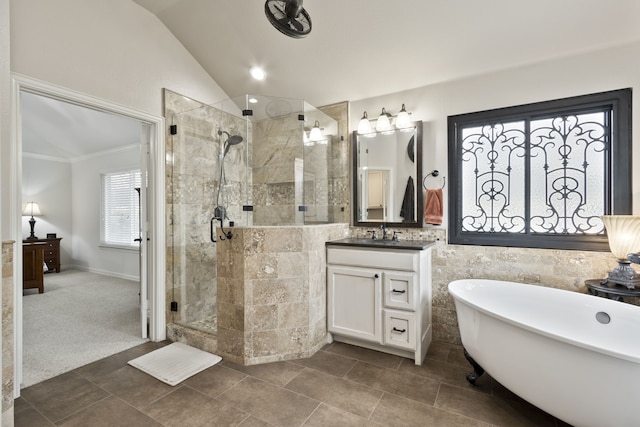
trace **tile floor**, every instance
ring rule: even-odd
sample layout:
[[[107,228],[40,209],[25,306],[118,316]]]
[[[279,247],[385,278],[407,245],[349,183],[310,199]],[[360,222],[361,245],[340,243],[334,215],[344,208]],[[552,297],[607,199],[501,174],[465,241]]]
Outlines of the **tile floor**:
[[[22,397],[15,401],[15,427],[64,426],[178,426],[182,427],[201,426],[438,426],[544,426],[563,427],[567,425],[518,398],[484,374],[474,388],[464,378],[471,370],[463,355],[462,347],[443,343],[433,343],[423,365],[415,366],[411,360],[340,343],[329,344],[311,358],[246,367],[223,361],[173,388],[127,365],[127,361],[168,343],[143,344],[22,390]]]

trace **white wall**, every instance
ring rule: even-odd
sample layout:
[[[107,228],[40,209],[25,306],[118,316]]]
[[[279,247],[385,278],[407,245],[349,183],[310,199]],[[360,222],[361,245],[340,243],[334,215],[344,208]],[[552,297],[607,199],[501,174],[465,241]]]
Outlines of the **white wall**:
[[[425,122],[423,138],[423,174],[438,168],[442,176],[447,176],[447,116],[485,110],[630,87],[634,89],[633,100],[633,183],[640,183],[640,42],[532,65],[424,87],[373,98],[351,102],[350,126],[355,130],[364,111],[375,112],[384,107],[392,114],[397,114],[402,104],[406,104],[407,110],[412,112],[411,120],[421,120]],[[633,191],[633,214],[640,214],[640,185],[635,185]],[[445,194],[449,188],[447,183]]]
[[[85,0],[13,0],[11,4],[11,67],[12,71],[111,101],[155,115],[162,116],[162,88],[166,88],[208,103],[220,101],[228,97],[162,23],[150,12],[130,0],[89,1]]]
[[[78,269],[137,280],[139,276],[139,252],[135,250],[101,247],[100,242],[101,173],[136,169],[140,169],[140,147],[134,147],[127,150],[97,156],[73,163],[72,168],[72,181],[71,190],[73,195],[72,204],[73,232],[73,265]]]
[[[29,201],[37,201],[43,216],[34,217],[36,221],[34,230],[36,237],[45,238],[48,233],[55,233],[62,238],[60,260],[63,267],[71,264],[72,254],[72,218],[71,203],[72,197],[71,184],[72,180],[70,163],[27,156],[23,158],[23,179],[22,194],[23,206]],[[30,233],[29,216],[22,216],[22,233],[21,238],[26,238]]]

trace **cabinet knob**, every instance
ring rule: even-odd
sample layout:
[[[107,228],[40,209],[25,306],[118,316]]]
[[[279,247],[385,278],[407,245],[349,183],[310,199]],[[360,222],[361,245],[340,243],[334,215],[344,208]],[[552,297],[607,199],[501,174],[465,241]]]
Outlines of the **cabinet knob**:
[[[379,278],[379,275],[378,274],[374,274],[374,278]]]

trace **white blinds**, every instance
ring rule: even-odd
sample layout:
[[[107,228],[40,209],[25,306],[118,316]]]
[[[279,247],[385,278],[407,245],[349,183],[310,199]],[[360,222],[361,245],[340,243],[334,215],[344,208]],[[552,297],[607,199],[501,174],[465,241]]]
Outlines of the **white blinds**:
[[[101,239],[102,243],[123,246],[138,246],[133,240],[139,237],[139,196],[136,188],[140,188],[141,178],[140,170],[132,170],[123,172],[107,173],[101,175],[102,186],[102,216]]]

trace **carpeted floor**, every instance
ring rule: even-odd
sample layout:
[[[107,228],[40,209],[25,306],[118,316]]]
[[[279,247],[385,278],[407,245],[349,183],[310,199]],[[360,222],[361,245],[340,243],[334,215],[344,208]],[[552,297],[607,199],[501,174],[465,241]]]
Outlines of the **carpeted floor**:
[[[45,274],[45,292],[39,295],[36,289],[24,291],[23,304],[23,387],[27,387],[89,363],[138,345],[148,340],[141,338],[141,331],[139,309],[138,282],[69,269],[56,273]]]

